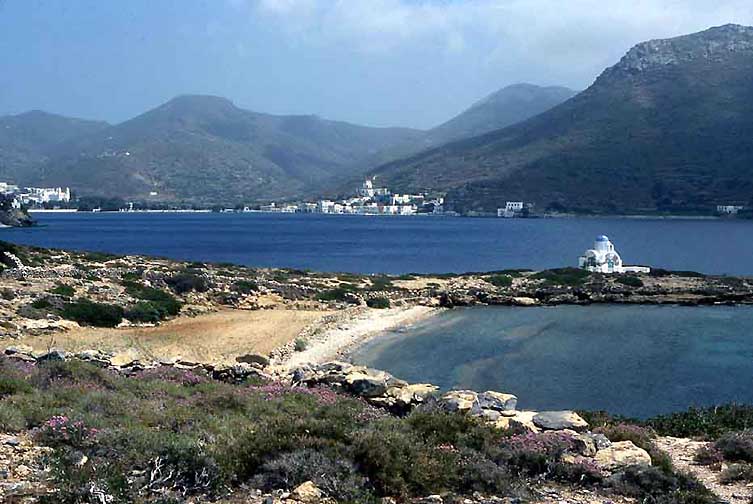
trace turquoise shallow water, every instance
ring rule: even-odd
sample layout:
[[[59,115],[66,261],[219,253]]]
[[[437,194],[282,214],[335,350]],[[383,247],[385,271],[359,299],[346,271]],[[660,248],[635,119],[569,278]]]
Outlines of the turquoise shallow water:
[[[567,408],[608,411],[612,413],[641,417],[682,410],[692,406],[704,406],[732,402],[753,403],[753,308],[741,307],[609,306],[513,308],[498,307],[459,309],[446,312],[399,332],[388,333],[365,344],[351,355],[354,361],[390,371],[397,376],[412,382],[430,382],[445,388],[464,388],[505,391],[518,395],[520,407],[530,409],[552,409]]]

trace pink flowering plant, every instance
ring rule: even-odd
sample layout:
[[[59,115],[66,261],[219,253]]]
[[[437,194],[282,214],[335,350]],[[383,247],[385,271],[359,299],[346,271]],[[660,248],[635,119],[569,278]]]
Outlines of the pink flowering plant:
[[[87,427],[83,421],[75,421],[64,415],[58,415],[50,418],[40,427],[35,432],[35,437],[39,442],[51,447],[68,446],[76,448],[83,448],[92,446],[97,442],[98,430],[94,428]]]

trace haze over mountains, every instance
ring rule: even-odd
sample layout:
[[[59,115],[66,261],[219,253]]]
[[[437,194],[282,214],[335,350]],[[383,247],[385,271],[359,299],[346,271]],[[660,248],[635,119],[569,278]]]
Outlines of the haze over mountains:
[[[474,138],[453,143],[375,169],[382,182],[408,190],[449,189],[448,200],[459,211],[490,211],[508,200],[521,200],[556,209],[624,212],[645,210],[706,209],[718,203],[749,203],[753,194],[753,28],[729,24],[692,35],[642,43],[633,48],[616,65],[604,71],[590,88],[568,101],[522,123]]]
[[[537,209],[608,212],[708,209],[717,204],[749,204],[753,193],[753,28],[728,24],[691,35],[642,43],[634,47],[615,65],[605,70],[588,89],[578,94],[563,88],[514,85],[491,95],[448,122],[428,131],[399,128],[369,128],[307,116],[275,116],[242,110],[221,97],[182,96],[120,125],[71,119],[35,112],[0,119],[0,177],[24,184],[69,185],[80,194],[119,196],[136,200],[156,191],[158,199],[230,204],[282,198],[314,197],[350,186],[368,173],[397,191],[446,191],[449,209],[490,212],[512,199],[535,203]]]
[[[38,112],[0,118],[0,176],[25,184],[70,185],[80,194],[143,198],[156,191],[158,199],[189,200],[204,203],[230,203],[269,199],[314,196],[347,180],[358,178],[379,164],[438,145],[446,141],[500,128],[536,114],[565,99],[574,92],[560,88],[542,88],[531,85],[514,85],[497,92],[451,121],[429,131],[400,128],[370,128],[308,116],[276,116],[242,110],[223,98],[207,96],[182,96],[135,118],[118,125],[70,119]]]

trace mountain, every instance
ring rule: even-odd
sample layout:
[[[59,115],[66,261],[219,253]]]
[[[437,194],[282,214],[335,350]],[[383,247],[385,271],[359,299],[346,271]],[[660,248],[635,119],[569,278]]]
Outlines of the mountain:
[[[62,144],[107,128],[109,124],[98,121],[91,121],[66,117],[39,111],[32,111],[17,115],[0,117],[0,180],[18,181],[22,179],[34,178],[33,168],[48,160]]]
[[[406,190],[447,190],[449,206],[461,211],[492,211],[509,199],[536,203],[538,209],[548,208],[610,212],[705,209],[718,203],[749,203],[753,194],[753,28],[728,24],[691,35],[642,43],[631,49],[616,65],[604,71],[587,90],[546,112],[514,126],[450,144],[380,167],[373,172],[382,182]]]
[[[509,86],[501,89],[481,100],[457,116],[441,125],[436,127],[429,131],[429,137],[434,145],[443,144],[455,140],[477,136],[515,124],[546,111],[574,96],[577,92],[567,88],[558,86],[542,87],[531,84],[523,83]]]
[[[181,96],[133,119],[69,142],[62,154],[44,164],[38,182],[47,185],[65,184],[77,189],[78,193],[140,198],[155,192],[163,199],[185,199],[206,203],[228,203],[298,196],[334,178],[348,176],[351,172],[366,169],[365,160],[390,147],[422,138],[424,132],[403,128],[372,128],[325,120],[312,116],[276,116],[243,110],[224,98],[209,96]]]

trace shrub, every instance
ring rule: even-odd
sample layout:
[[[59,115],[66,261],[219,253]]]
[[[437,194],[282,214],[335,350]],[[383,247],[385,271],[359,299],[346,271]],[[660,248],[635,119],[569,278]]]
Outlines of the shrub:
[[[142,306],[132,308],[135,319],[128,320],[147,322],[151,320],[138,320],[138,317],[143,316],[150,318],[155,309],[159,315],[159,320],[178,315],[183,304],[171,294],[163,290],[145,286],[139,283],[127,281],[123,283],[126,289],[126,293],[135,298],[148,302],[148,305],[139,303]]]
[[[87,299],[78,299],[77,301],[65,304],[62,311],[63,318],[75,321],[83,325],[88,325],[98,327],[114,327],[118,325],[124,317],[125,313],[123,308],[116,305],[101,303],[97,303]]]
[[[576,268],[560,268],[558,269],[546,270],[535,274],[530,278],[544,280],[545,285],[558,286],[556,285],[569,286],[575,286],[582,285],[590,277],[591,273],[585,270]]]
[[[749,482],[753,481],[753,465],[747,464],[731,464],[722,471],[719,479],[722,484],[729,484],[734,482],[743,481]]]
[[[657,433],[664,436],[687,437],[702,437],[713,440],[728,432],[740,431],[753,428],[753,406],[731,404],[729,405],[705,408],[691,408],[684,412],[660,416],[648,420],[647,424],[653,428]]]
[[[367,300],[367,306],[371,308],[380,309],[387,309],[391,307],[391,303],[389,299],[385,297],[377,297],[375,298],[371,298]]]
[[[190,272],[179,273],[165,280],[172,290],[179,294],[185,294],[193,291],[200,292],[204,292],[208,291],[210,287],[207,278],[202,275]]]
[[[497,287],[503,288],[512,286],[513,279],[510,275],[504,274],[496,274],[486,278],[486,281]]]
[[[743,432],[729,433],[725,434],[716,441],[714,446],[723,456],[725,460],[749,462],[753,462],[753,431],[748,430]]]
[[[34,300],[31,304],[32,307],[39,310],[46,310],[50,309],[54,306],[49,299],[45,297],[41,297]]]
[[[6,432],[17,432],[26,429],[26,422],[25,417],[21,411],[15,405],[8,403],[0,402],[0,430]]]
[[[308,347],[308,343],[306,339],[302,338],[297,338],[294,343],[294,351],[299,352],[305,351]]]
[[[610,484],[613,490],[623,495],[640,498],[642,502],[667,503],[677,503],[710,504],[718,502],[717,498],[697,480],[690,476],[679,474],[668,474],[654,467],[631,466],[621,473],[610,479]]]
[[[616,278],[616,282],[631,287],[635,287],[637,288],[645,286],[643,282],[639,277],[631,275],[623,275]]]
[[[376,498],[370,490],[366,478],[359,474],[354,464],[349,460],[306,448],[282,454],[263,464],[258,473],[252,480],[252,486],[268,491],[293,488],[307,481],[312,481],[330,497],[335,499],[339,502],[376,502]]]
[[[232,286],[232,290],[239,293],[244,294],[250,294],[254,292],[258,292],[259,288],[258,284],[254,281],[244,280],[240,280],[235,282]]]
[[[164,314],[153,302],[144,301],[135,304],[127,309],[126,310],[123,317],[132,322],[139,323],[156,323],[160,321],[164,318]]]
[[[357,290],[354,286],[350,286],[350,284],[341,284],[339,287],[321,292],[317,295],[317,299],[321,301],[337,301],[342,302],[348,300],[351,294]]]
[[[10,376],[5,374],[0,374],[0,398],[11,395],[24,392],[31,392],[33,389],[28,382],[19,377]]]
[[[94,444],[98,430],[85,426],[84,421],[72,421],[66,416],[53,416],[44,423],[40,428],[35,431],[35,439],[46,446],[57,447],[65,445],[73,448],[80,449],[88,447]]]
[[[389,290],[394,288],[392,281],[389,277],[383,276],[374,276],[370,277],[371,283],[369,290],[378,291]]]
[[[64,284],[59,284],[55,287],[48,291],[52,294],[67,298],[72,298],[75,294],[75,289],[71,286]]]

